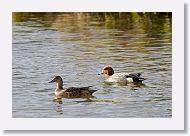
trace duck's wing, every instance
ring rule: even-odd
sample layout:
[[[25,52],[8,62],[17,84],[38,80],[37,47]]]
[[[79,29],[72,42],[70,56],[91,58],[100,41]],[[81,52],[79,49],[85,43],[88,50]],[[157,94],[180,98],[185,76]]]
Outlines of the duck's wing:
[[[138,72],[140,73],[132,73],[127,76],[136,77],[140,77],[141,76],[143,72]]]
[[[81,91],[78,89],[74,87],[70,87],[66,89],[64,89],[64,95],[63,96],[67,98],[76,98],[81,97]]]
[[[142,73],[142,72],[138,73],[133,73],[126,75],[126,78],[132,78],[134,82],[141,82],[145,80],[145,78],[141,77]]]
[[[92,94],[93,93],[97,91],[98,90],[95,90],[89,88],[93,86],[90,86],[86,87],[70,87],[66,89],[65,88],[65,92],[66,92],[70,93],[68,92],[72,93],[70,92],[78,94],[79,96],[79,94],[88,93]]]
[[[79,89],[75,87],[68,87],[70,88],[66,88],[65,91],[66,92],[75,92],[79,91]]]
[[[87,90],[91,87],[93,86],[89,86],[87,87],[70,87],[64,90],[67,92],[79,91],[83,90]]]

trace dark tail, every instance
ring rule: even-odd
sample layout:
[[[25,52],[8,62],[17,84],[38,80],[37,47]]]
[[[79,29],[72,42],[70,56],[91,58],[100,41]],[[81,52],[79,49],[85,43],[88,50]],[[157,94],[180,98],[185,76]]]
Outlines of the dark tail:
[[[127,78],[130,77],[132,77],[134,82],[141,82],[147,79],[142,77],[141,76],[142,72],[138,73],[133,73],[128,75]]]
[[[140,77],[136,78],[138,77],[133,77],[133,81],[137,82],[141,82],[145,80],[146,80],[146,78]]]
[[[94,89],[89,89],[89,92],[92,94],[97,91],[99,91]],[[92,87],[94,86],[88,86],[88,88]]]
[[[90,90],[88,91],[92,94],[97,91],[99,90]]]
[[[80,87],[81,90],[87,90],[92,94],[98,90],[91,89],[89,88],[94,86],[89,86],[87,87]]]

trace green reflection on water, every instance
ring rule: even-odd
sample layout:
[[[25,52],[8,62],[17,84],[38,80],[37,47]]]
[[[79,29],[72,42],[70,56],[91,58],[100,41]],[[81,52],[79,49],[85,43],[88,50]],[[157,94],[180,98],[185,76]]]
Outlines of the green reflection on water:
[[[149,35],[153,35],[158,32],[162,33],[167,32],[172,32],[172,13],[170,12],[116,12],[87,12],[83,13],[77,12],[73,13],[65,12],[64,13],[60,12],[35,12],[37,13],[31,12],[14,12],[13,15],[13,23],[19,22],[23,22],[35,20],[36,21],[41,22],[44,27],[50,27],[56,29],[60,31],[65,31],[64,28],[71,25],[75,27],[67,31],[73,32],[77,32],[77,31],[85,29],[85,27],[92,26],[102,26],[102,28],[111,29],[119,29],[124,31],[128,30],[129,32],[133,30],[136,30],[133,32],[138,33],[148,33]],[[72,18],[73,19],[68,19],[68,18]]]

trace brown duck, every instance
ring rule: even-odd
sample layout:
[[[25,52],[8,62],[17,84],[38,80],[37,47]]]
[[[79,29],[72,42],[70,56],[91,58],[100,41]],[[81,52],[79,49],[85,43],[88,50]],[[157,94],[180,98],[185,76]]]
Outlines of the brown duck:
[[[93,97],[93,95],[92,94],[98,90],[93,90],[89,88],[93,86],[83,87],[75,87],[63,88],[63,81],[61,77],[60,76],[56,76],[49,82],[48,83],[56,82],[57,84],[57,86],[54,92],[57,99],[58,98],[86,98],[88,99]]]

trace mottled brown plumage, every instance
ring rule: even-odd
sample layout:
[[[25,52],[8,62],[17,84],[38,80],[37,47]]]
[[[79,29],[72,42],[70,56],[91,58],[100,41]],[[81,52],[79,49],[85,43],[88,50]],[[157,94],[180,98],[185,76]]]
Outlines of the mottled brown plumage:
[[[63,81],[61,77],[60,76],[56,76],[48,83],[56,82],[57,84],[57,86],[55,90],[55,94],[56,98],[88,98],[88,99],[94,96],[91,95],[98,90],[93,90],[89,88],[93,86],[83,87],[71,87],[64,89],[63,86]]]

